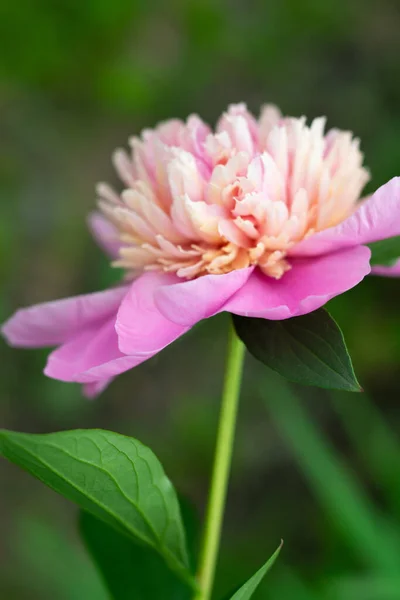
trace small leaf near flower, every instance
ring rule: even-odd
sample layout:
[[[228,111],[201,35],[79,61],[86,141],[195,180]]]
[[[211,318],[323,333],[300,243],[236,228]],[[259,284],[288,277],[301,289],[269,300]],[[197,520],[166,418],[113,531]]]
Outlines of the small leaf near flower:
[[[361,389],[355,375],[350,357],[340,328],[326,310],[321,308],[309,314],[285,320],[276,321],[233,315],[234,324],[238,335],[242,340],[251,354],[266,365],[276,371],[288,380],[307,385],[351,391],[360,391]]]
[[[266,563],[245,583],[234,593],[230,600],[249,600],[253,595],[259,585],[266,574],[270,569],[273,565],[277,558],[283,545],[282,541],[278,548]]]
[[[77,504],[121,533],[155,550],[165,561],[167,565],[192,587],[196,585],[189,570],[185,536],[178,500],[174,489],[158,460],[151,450],[136,440],[113,432],[101,430],[79,430],[45,434],[26,434],[0,430],[0,455],[23,468],[54,490]]]
[[[381,240],[367,244],[371,251],[371,256],[370,263],[374,266],[393,266],[400,258],[400,236],[396,236],[388,239]]]

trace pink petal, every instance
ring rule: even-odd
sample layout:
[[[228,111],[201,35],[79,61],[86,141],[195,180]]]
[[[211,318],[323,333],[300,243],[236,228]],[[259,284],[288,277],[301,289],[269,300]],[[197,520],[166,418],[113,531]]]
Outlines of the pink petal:
[[[91,294],[68,298],[32,306],[28,308],[18,310],[2,327],[2,332],[10,345],[23,347],[38,347],[58,345],[67,341],[86,327],[105,318],[116,311],[127,291],[127,287],[123,286]]]
[[[227,132],[230,138],[232,145],[238,152],[242,151],[246,152],[250,155],[252,155],[254,150],[254,146],[250,130],[246,118],[241,115],[228,114],[224,114],[217,125],[217,133]]]
[[[161,314],[155,304],[155,294],[164,287],[174,287],[179,278],[174,275],[156,272],[147,272],[134,282],[119,309],[115,326],[118,336],[120,350],[126,354],[131,355],[149,357],[161,350],[177,338],[184,334],[189,329],[170,321]]]
[[[400,235],[400,177],[395,177],[381,187],[368,199],[363,202],[358,209],[347,219],[338,225],[315,234],[294,247],[291,255],[302,256],[315,256],[344,248],[367,243]]]
[[[106,254],[112,258],[118,257],[121,244],[118,235],[118,230],[113,226],[111,222],[104,217],[100,212],[91,212],[88,217],[88,225],[91,232],[98,245],[103,249]]]
[[[123,372],[142,362],[146,358],[129,357],[121,353],[118,348],[118,340],[115,330],[115,314],[103,323],[89,327],[51,353],[44,371],[47,376],[64,381],[71,382],[71,381],[83,383],[102,382]],[[89,392],[97,389],[91,386]]]
[[[251,275],[253,267],[235,270],[223,275],[205,275],[193,280],[164,285],[155,290],[155,302],[161,313],[168,319],[177,324],[190,327],[202,319],[207,318],[219,312],[230,297],[243,287]]]
[[[88,399],[92,399],[96,397],[104,391],[108,386],[112,382],[113,378],[108,379],[100,380],[99,381],[83,384],[83,393]]]
[[[258,269],[254,271],[247,283],[223,306],[222,310],[245,316],[263,318],[273,320],[280,320],[312,312],[323,305],[335,296],[344,292],[358,284],[370,271],[369,259],[370,251],[367,247],[359,246],[321,257],[309,259],[295,259],[291,261],[292,269],[284,274],[281,279],[275,280],[262,274]]]
[[[371,271],[371,274],[389,277],[399,277],[400,275],[400,260],[398,260],[394,265],[390,266],[374,266]]]
[[[98,386],[89,386],[89,393],[97,391],[97,387],[102,387],[104,381],[132,368],[145,361],[186,332],[188,328],[180,327],[164,318],[156,309],[153,302],[153,290],[165,276],[155,273],[146,273],[133,283],[125,302],[121,306],[117,320],[115,314],[104,321],[90,326],[51,354],[45,369],[45,374],[56,379],[85,383],[98,382]],[[128,354],[121,352],[119,344]]]

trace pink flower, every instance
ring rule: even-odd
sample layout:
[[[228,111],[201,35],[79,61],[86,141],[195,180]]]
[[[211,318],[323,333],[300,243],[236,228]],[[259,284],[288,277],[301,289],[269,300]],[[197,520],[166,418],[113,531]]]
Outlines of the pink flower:
[[[145,361],[190,329],[198,321],[224,311],[246,316],[280,320],[310,312],[359,283],[371,270],[368,243],[400,235],[400,177],[391,180],[370,197],[358,203],[362,189],[369,178],[357,140],[348,132],[333,130],[324,133],[325,118],[317,118],[308,126],[305,119],[284,118],[275,107],[266,106],[257,121],[242,104],[230,106],[213,131],[197,116],[190,116],[186,123],[173,119],[131,140],[131,155],[119,149],[113,160],[126,189],[119,194],[103,183],[98,186],[100,211],[89,218],[94,235],[116,265],[126,270],[126,278],[118,288],[21,309],[3,327],[3,333],[11,345],[27,347],[58,346],[50,355],[44,372],[52,378],[83,383],[87,395],[96,395],[114,376]],[[387,275],[400,274],[399,265],[393,268],[379,267],[376,272]]]

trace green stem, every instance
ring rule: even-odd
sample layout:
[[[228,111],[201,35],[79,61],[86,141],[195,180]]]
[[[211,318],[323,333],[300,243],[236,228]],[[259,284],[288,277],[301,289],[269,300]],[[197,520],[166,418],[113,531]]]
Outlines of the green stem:
[[[211,483],[198,575],[199,590],[194,600],[209,600],[211,596],[218,554],[231,463],[241,381],[245,347],[235,333],[233,326],[231,326],[228,344],[227,360],[218,429],[214,462]]]

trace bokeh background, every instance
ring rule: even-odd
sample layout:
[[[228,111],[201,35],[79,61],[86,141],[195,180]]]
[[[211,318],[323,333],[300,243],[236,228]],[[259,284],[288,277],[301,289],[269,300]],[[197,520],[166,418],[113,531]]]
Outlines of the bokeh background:
[[[23,0],[0,3],[0,128],[1,132],[0,309],[2,321],[19,306],[104,288],[116,277],[87,232],[85,218],[94,205],[96,180],[116,181],[110,162],[111,150],[126,143],[128,136],[167,117],[183,117],[195,111],[213,123],[229,102],[245,101],[254,112],[266,101],[277,103],[287,115],[327,116],[329,125],[353,130],[362,140],[362,147],[373,176],[370,191],[400,172],[400,7],[398,1],[336,0],[174,0],[168,1],[110,0]],[[400,281],[372,278],[329,305],[343,328],[365,394],[334,393],[289,386],[249,357],[247,361],[232,475],[215,597],[220,597],[255,571],[284,537],[285,545],[278,562],[254,598],[269,600],[400,600]],[[21,431],[44,432],[84,427],[102,427],[133,435],[154,449],[179,490],[193,503],[201,519],[205,504],[219,404],[228,316],[223,315],[202,324],[153,359],[116,380],[100,398],[91,402],[82,398],[79,387],[46,379],[41,373],[47,352],[14,350],[0,342],[0,425]],[[17,468],[0,463],[0,597],[9,600],[106,600],[106,593],[76,531],[76,509]]]

